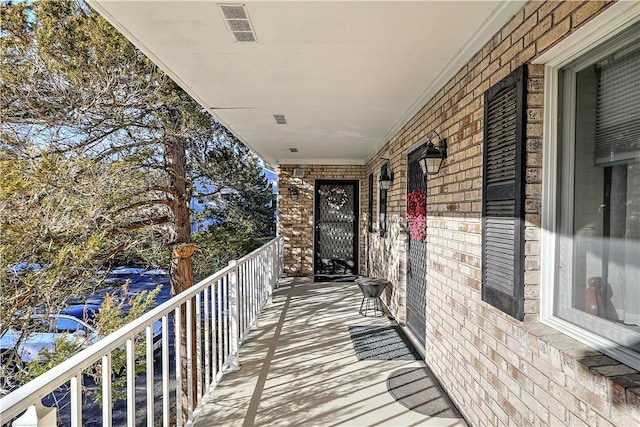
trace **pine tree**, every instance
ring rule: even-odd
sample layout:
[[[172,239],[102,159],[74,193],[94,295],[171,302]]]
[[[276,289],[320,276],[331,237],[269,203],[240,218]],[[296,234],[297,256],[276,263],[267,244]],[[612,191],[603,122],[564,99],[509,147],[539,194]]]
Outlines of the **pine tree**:
[[[235,242],[235,250],[223,256],[239,255],[269,232],[271,188],[260,172],[259,160],[207,112],[95,12],[79,1],[2,3],[0,19],[2,26],[0,69],[0,177],[2,188],[0,195],[0,271],[3,329],[15,322],[17,313],[28,314],[37,301],[49,311],[63,306],[66,297],[88,291],[90,279],[97,280],[96,270],[119,260],[139,259],[154,266],[170,267],[172,291],[176,294],[193,285],[192,256],[196,248],[191,235],[192,217],[188,207],[194,195],[208,207],[196,220],[209,225],[196,238],[203,248],[216,247],[210,242],[225,239]],[[45,267],[18,272],[11,267],[21,263]]]

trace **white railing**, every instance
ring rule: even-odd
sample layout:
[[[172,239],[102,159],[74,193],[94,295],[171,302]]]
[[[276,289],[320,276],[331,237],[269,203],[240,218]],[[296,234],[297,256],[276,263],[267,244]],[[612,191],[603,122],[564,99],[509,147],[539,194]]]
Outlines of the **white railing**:
[[[214,274],[65,361],[56,367],[0,399],[0,426],[10,422],[34,404],[41,410],[41,400],[62,387],[69,389],[70,426],[81,426],[83,422],[83,371],[102,368],[102,406],[101,413],[103,426],[110,427],[113,422],[112,381],[111,356],[115,349],[126,349],[126,371],[116,375],[126,375],[126,424],[131,427],[140,424],[146,413],[146,426],[191,424],[225,372],[239,368],[239,347],[266,302],[270,299],[274,287],[283,272],[282,251],[283,240],[280,236]],[[142,334],[146,345],[146,370],[136,380],[134,343]],[[154,322],[162,323],[160,364],[161,380],[155,377],[153,340]],[[145,402],[145,408],[136,408],[136,400]],[[156,396],[156,383],[161,383],[160,396]],[[156,401],[160,401],[161,409],[156,407]],[[97,417],[91,414],[92,422]]]

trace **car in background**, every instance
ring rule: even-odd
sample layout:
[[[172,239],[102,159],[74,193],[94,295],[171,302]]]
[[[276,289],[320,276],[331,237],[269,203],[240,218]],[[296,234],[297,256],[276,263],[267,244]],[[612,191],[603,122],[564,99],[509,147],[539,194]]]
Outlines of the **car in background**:
[[[95,321],[97,320],[97,316],[101,308],[101,305],[91,304],[74,304],[66,307],[60,312],[63,314],[72,316],[93,327],[95,326]],[[153,342],[153,349],[155,353],[160,350],[162,334],[162,322],[158,320],[152,324]]]
[[[22,363],[37,359],[39,352],[44,349],[55,351],[55,344],[58,339],[63,336],[71,340],[78,340],[81,346],[87,346],[98,341],[100,337],[94,327],[83,320],[68,314],[60,314],[56,316],[36,315],[31,316],[26,326],[29,332],[24,338],[22,329],[10,328],[0,338],[0,351],[3,361],[8,360],[10,352],[15,351]]]
[[[97,315],[101,308],[101,306],[96,304],[72,304],[67,306],[62,309],[61,314],[69,315],[81,320],[82,320],[92,326],[96,320]]]
[[[156,306],[170,298],[170,289],[169,278],[165,270],[148,270],[132,267],[122,267],[111,271],[105,282],[113,286],[101,289],[86,297],[74,297],[69,299],[68,304],[58,315],[47,315],[37,314],[30,317],[28,326],[29,334],[23,338],[23,331],[18,329],[8,329],[0,338],[0,362],[4,365],[11,359],[10,354],[15,351],[22,363],[26,363],[37,358],[39,352],[44,348],[55,352],[55,343],[64,333],[70,339],[83,340],[82,345],[87,346],[96,342],[101,338],[94,325],[96,317],[107,294],[113,295],[116,299],[125,301],[124,310],[126,311],[131,307],[125,302],[144,291],[150,291],[159,285],[163,286],[156,300]],[[159,319],[152,324],[153,338],[153,348],[156,354],[161,347],[162,329],[162,323]],[[21,270],[28,267],[32,267],[20,265]],[[119,286],[127,282],[127,286]]]

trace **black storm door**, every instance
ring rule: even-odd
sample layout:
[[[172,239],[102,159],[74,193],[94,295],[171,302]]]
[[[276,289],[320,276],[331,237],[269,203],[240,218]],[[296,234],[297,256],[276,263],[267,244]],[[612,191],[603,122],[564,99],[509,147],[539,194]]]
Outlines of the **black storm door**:
[[[331,280],[348,279],[358,274],[358,251],[359,239],[358,235],[359,209],[359,180],[317,180],[315,186],[315,228],[314,251],[314,274],[316,280]]]
[[[408,158],[407,219],[408,223],[407,232],[408,249],[407,256],[407,306],[406,311],[408,327],[424,347],[426,331],[426,187],[423,173],[418,162],[420,155],[420,149],[409,154]],[[413,203],[408,202],[413,199]],[[424,215],[419,215],[424,211]]]

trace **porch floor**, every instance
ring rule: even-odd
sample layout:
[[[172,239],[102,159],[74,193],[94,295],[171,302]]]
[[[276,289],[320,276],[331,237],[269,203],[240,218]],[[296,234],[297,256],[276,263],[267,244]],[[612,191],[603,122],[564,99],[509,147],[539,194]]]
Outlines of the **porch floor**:
[[[387,317],[362,317],[358,313],[362,296],[358,287],[352,282],[314,283],[309,279],[289,279],[281,284],[274,294],[273,303],[266,306],[258,321],[240,349],[241,370],[225,375],[196,420],[196,426],[286,426],[467,426],[462,418],[429,417],[408,409],[395,401],[387,389],[386,380],[391,373],[401,368],[425,366],[423,361],[358,361],[347,328],[353,325],[394,325]]]

